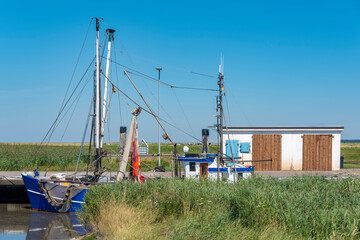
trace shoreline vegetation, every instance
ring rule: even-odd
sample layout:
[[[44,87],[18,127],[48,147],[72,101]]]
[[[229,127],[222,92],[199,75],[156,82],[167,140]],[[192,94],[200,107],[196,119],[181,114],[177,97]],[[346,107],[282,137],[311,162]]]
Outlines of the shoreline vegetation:
[[[80,147],[80,143],[51,143],[39,149],[39,145],[35,143],[0,143],[0,171],[23,171],[26,167],[31,171],[37,165],[39,171],[74,171]],[[360,168],[360,142],[346,142],[341,144],[341,154],[344,155],[344,169],[356,168]],[[149,171],[157,166],[158,157],[141,157],[143,171]],[[118,167],[118,158],[104,159],[104,165],[111,171],[117,171]],[[185,143],[178,146],[178,151],[183,154],[182,150],[182,146],[186,145],[190,147],[190,153],[197,153],[201,152],[202,146],[198,144]],[[118,144],[108,144],[103,147],[108,153],[113,155],[118,153]],[[170,171],[171,167],[171,156],[161,158],[162,164],[165,167],[166,171]],[[169,144],[161,144],[161,153],[170,154],[173,150],[173,146]],[[80,171],[86,169],[86,166],[88,159],[87,157],[81,157],[79,167]],[[149,154],[155,154],[158,152],[156,143],[149,143]],[[210,147],[210,151],[214,153],[217,152],[217,145],[213,143]],[[84,149],[83,154],[88,154],[88,145],[84,145]]]
[[[78,157],[80,147],[80,143],[51,143],[46,146],[39,148],[39,144],[23,143],[0,143],[0,171],[20,171],[26,169],[31,170],[37,165],[39,171],[74,171]],[[142,171],[149,171],[158,165],[158,156],[152,157],[141,157],[142,165]],[[118,159],[114,157],[112,158],[105,158],[103,161],[103,165],[110,171],[117,171],[119,166]],[[107,144],[103,146],[109,155],[117,155],[119,151],[119,144]],[[170,171],[171,167],[171,156],[163,156],[161,159],[162,166],[165,166],[166,171]],[[169,144],[161,144],[161,153],[169,154],[173,152],[173,146]],[[79,171],[85,170],[89,158],[83,155],[80,159],[79,167]],[[187,145],[193,153],[201,152],[202,147],[201,144],[192,144],[190,143],[185,145]],[[155,154],[159,151],[156,143],[149,143],[149,154]],[[82,154],[87,155],[89,144],[84,144],[83,150]],[[211,144],[210,149],[211,152],[216,152],[218,147]],[[178,148],[179,153],[183,154],[182,149],[183,143]]]
[[[96,186],[86,196],[86,206],[80,215],[82,220],[91,223],[96,233],[87,239],[242,239],[359,239],[360,213],[360,206],[358,202],[360,198],[360,179],[351,178],[343,179],[327,179],[323,177],[297,177],[281,180],[256,178],[240,181],[234,185],[222,182],[170,179],[155,180],[142,184],[126,181],[111,185]]]

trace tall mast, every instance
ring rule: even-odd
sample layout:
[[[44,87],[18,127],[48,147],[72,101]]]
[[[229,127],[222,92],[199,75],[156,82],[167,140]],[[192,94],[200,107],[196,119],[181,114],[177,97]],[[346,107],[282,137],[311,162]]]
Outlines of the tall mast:
[[[116,31],[112,29],[107,29],[106,31],[108,34],[108,45],[107,54],[106,69],[105,76],[104,91],[104,95],[102,113],[101,129],[100,142],[100,148],[104,147],[103,146],[104,128],[106,117],[107,98],[108,82],[109,75],[110,59],[111,47],[111,43],[114,39],[114,35],[112,34]]]
[[[95,176],[100,171],[101,165],[101,153],[100,140],[101,118],[101,111],[100,113],[101,104],[100,100],[101,96],[101,92],[100,73],[100,63],[99,42],[99,18],[96,18],[96,124],[95,129],[96,129],[95,133],[96,141],[96,159]]]
[[[222,103],[223,91],[223,82],[224,78],[223,73],[223,59],[221,55],[221,63],[219,66],[218,84],[219,90],[219,94],[217,98],[217,110],[218,114],[217,115],[218,119],[217,123],[218,123],[217,129],[220,141],[219,145],[218,160],[218,181],[220,178],[220,164],[223,164],[223,152],[224,154],[223,145],[223,107]]]

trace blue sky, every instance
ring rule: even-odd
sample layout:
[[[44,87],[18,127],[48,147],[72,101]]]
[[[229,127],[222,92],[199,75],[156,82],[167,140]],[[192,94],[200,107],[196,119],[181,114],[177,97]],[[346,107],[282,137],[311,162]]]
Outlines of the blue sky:
[[[107,26],[116,29],[115,42],[117,61],[125,65],[157,78],[156,66],[163,67],[161,79],[174,85],[210,88],[216,88],[216,79],[193,75],[191,71],[217,76],[221,52],[225,58],[225,89],[230,118],[226,110],[228,126],[310,126],[339,125],[344,126],[343,139],[360,138],[359,84],[360,70],[360,3],[356,1],[165,1],[65,1],[58,2],[45,1],[3,1],[0,10],[0,42],[1,46],[0,70],[1,74],[0,103],[1,116],[0,121],[0,142],[40,142],[57,114],[78,57],[91,17],[104,17],[106,26],[102,23],[102,35]],[[201,130],[215,123],[215,93],[184,90],[174,90],[161,86],[162,117],[190,134],[200,138]],[[92,92],[90,84],[85,89],[70,123],[64,133],[71,110],[53,136],[52,141],[80,142]],[[109,129],[111,142],[117,139],[119,126],[130,124],[130,108],[114,95]],[[94,54],[94,26],[92,24],[74,80],[78,80]],[[151,142],[157,139],[156,123],[144,112],[139,118],[140,136]],[[157,111],[157,85],[151,81],[132,76],[148,101]],[[120,87],[144,106],[122,73],[122,68],[116,69],[112,64],[111,77],[119,82]],[[166,127],[175,141],[192,141],[192,139],[173,128]],[[212,130],[213,142],[215,134]],[[120,100],[121,118],[119,111]]]

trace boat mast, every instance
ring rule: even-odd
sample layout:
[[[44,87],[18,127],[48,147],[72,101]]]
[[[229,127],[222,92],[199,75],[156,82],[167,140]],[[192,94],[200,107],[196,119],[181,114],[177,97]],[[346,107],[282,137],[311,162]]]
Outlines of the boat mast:
[[[223,82],[224,78],[223,73],[223,60],[221,56],[221,63],[219,66],[218,84],[219,90],[219,94],[217,98],[217,110],[218,114],[217,115],[218,119],[217,121],[218,125],[217,128],[218,134],[220,141],[220,143],[218,155],[218,163],[217,161],[218,168],[218,172],[217,176],[219,181],[220,179],[220,165],[222,165],[224,161],[223,158],[223,151],[224,153],[223,146],[223,107],[222,103],[223,89]]]
[[[101,168],[101,151],[100,140],[101,136],[100,132],[101,126],[101,111],[100,113],[101,104],[100,100],[101,96],[101,92],[100,71],[100,63],[99,42],[99,18],[96,18],[96,99],[96,124],[95,129],[96,129],[95,133],[96,141],[96,148],[95,169],[95,175],[98,176]]]
[[[106,31],[108,34],[108,43],[107,56],[106,69],[105,76],[104,91],[104,95],[102,113],[101,129],[100,142],[100,148],[104,147],[103,146],[104,128],[106,117],[107,98],[108,82],[109,75],[110,59],[111,47],[111,43],[114,39],[114,34],[112,34],[116,31],[112,29],[107,29]]]

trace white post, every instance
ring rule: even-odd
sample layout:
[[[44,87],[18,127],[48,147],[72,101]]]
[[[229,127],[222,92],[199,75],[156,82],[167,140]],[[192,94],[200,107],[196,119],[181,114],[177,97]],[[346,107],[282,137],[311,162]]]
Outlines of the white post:
[[[106,117],[107,97],[108,83],[109,74],[110,60],[111,46],[111,42],[113,39],[113,34],[115,31],[111,29],[107,29],[108,35],[109,33],[108,43],[107,56],[106,69],[105,76],[104,91],[104,95],[102,112],[101,131],[100,142],[100,146],[102,149],[103,145],[104,128]]]
[[[101,89],[100,80],[100,62],[99,43],[99,18],[96,18],[96,148],[98,156],[100,156],[100,126],[101,122],[100,109],[100,87]]]

